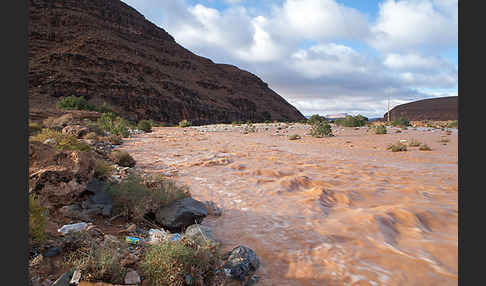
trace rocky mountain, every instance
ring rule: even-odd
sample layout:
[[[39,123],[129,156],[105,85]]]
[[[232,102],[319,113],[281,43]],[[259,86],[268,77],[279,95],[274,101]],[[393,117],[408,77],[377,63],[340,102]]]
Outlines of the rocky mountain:
[[[390,110],[390,119],[393,120],[401,117],[405,117],[409,120],[417,121],[422,120],[458,120],[458,96],[453,96],[451,97],[447,97],[435,98],[420,100],[400,105],[397,106]],[[384,119],[387,120],[388,113],[384,113]]]
[[[231,65],[214,63],[209,59],[195,55],[177,43],[171,35],[147,20],[137,11],[119,0],[29,0],[29,112],[39,118],[55,113],[55,104],[60,98],[73,95],[85,97],[91,104],[101,105],[105,102],[112,106],[113,110],[133,120],[148,119],[172,123],[176,123],[185,118],[196,124],[253,120],[289,120],[294,121],[306,119],[303,115],[255,75]]]

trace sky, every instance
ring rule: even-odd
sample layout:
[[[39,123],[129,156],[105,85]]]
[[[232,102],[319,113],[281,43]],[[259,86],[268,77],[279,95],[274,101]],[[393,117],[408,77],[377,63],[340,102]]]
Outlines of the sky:
[[[196,54],[210,59],[216,63],[231,64],[257,75],[274,90],[305,115],[319,114],[324,116],[340,113],[361,114],[370,118],[381,117],[387,112],[387,103],[390,98],[390,107],[421,99],[458,95],[458,0],[198,0],[122,0],[145,16],[149,20],[172,35],[179,44]]]

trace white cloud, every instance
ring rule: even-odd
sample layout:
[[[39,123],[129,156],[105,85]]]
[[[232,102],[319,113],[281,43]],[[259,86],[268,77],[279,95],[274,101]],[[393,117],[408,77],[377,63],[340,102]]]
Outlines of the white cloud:
[[[380,5],[379,15],[375,24],[371,29],[374,36],[368,40],[373,46],[381,50],[390,51],[394,50],[399,51],[411,50],[419,48],[453,46],[457,45],[458,35],[458,16],[457,18],[458,5],[457,1],[404,0],[402,1],[388,0]]]
[[[275,6],[272,15],[273,29],[276,31],[284,31],[289,36],[315,40],[352,39],[357,39],[366,36],[369,31],[366,17],[356,9],[350,8],[340,4],[333,0],[286,0],[282,6]]]
[[[390,94],[393,105],[438,95],[437,90],[448,90],[447,95],[457,89],[457,66],[440,57],[438,53],[445,48],[457,47],[457,1],[445,0],[388,0],[380,5],[377,19],[371,24],[361,12],[330,0],[286,0],[272,4],[272,9],[265,12],[244,4],[252,1],[224,0],[234,5],[221,11],[201,4],[191,5],[183,0],[165,1],[125,0],[146,15],[152,15],[149,19],[169,32],[179,44],[199,55],[210,58],[215,62],[229,63],[258,75],[274,90],[305,114],[319,113],[326,114],[345,112],[370,116],[382,116],[386,111],[386,99]],[[368,45],[377,49],[364,51],[353,46],[352,42]]]

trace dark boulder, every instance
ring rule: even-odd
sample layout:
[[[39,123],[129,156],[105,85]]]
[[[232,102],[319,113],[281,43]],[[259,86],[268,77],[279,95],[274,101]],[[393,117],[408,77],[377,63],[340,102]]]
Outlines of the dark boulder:
[[[179,200],[175,201],[168,206],[162,207],[157,210],[155,220],[166,229],[178,232],[182,229],[187,227],[192,224],[199,223],[208,215],[208,211],[205,204],[192,198],[186,198]]]
[[[229,256],[227,260],[223,266],[224,271],[227,276],[237,280],[244,281],[247,276],[258,269],[259,265],[259,260],[255,252],[251,249],[245,246],[238,246],[231,251]]]

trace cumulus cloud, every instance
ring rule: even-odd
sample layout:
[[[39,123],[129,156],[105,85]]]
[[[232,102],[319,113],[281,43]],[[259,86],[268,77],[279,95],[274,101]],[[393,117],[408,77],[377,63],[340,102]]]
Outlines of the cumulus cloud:
[[[388,51],[404,51],[422,48],[453,46],[457,45],[458,35],[458,1],[442,0],[406,0],[400,1],[388,0],[380,5],[379,15],[375,24],[371,27],[372,35],[368,40],[371,44],[378,49]]]
[[[389,95],[393,105],[454,92],[457,88],[457,65],[439,56],[436,50],[457,47],[457,0],[387,0],[379,5],[377,18],[371,22],[366,15],[355,9],[341,4],[334,0],[292,0],[276,1],[265,11],[246,5],[252,1],[223,0],[231,5],[224,9],[209,8],[203,1],[193,5],[183,0],[165,1],[135,0],[124,0],[171,34],[179,44],[199,55],[210,58],[214,61],[232,64],[258,75],[273,89],[306,115],[317,113],[328,114],[341,112],[358,113],[373,117],[382,116],[386,111],[386,100]],[[438,89],[447,90],[447,93],[436,93]],[[369,49],[356,48],[367,44]]]

